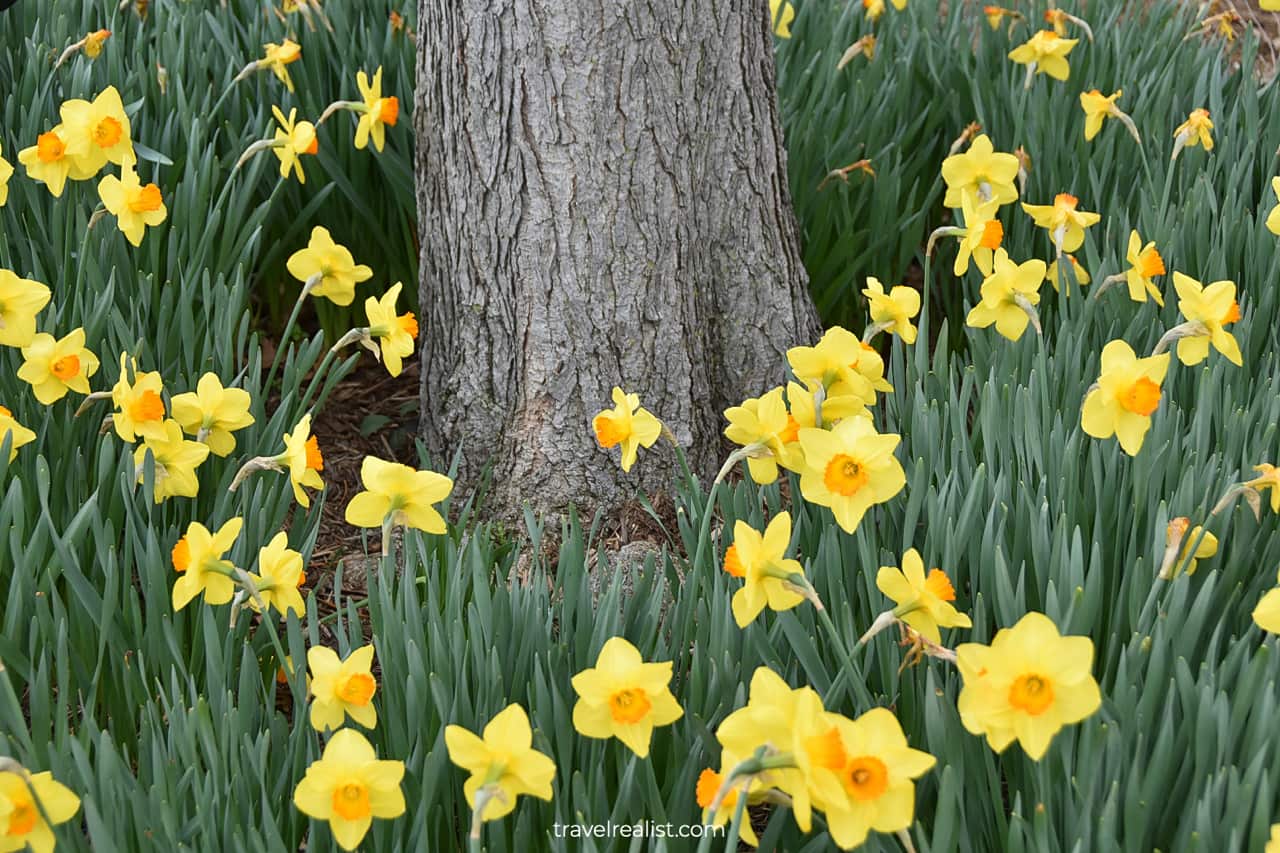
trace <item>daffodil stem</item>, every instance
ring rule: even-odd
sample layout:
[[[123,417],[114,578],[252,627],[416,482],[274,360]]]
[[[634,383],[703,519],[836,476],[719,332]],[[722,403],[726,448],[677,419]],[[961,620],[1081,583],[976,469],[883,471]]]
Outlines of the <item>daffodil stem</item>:
[[[1184,337],[1210,334],[1208,328],[1198,321],[1193,321],[1180,324],[1168,330],[1157,343],[1151,354],[1153,356],[1161,354],[1175,341]]]
[[[724,849],[726,853],[735,853],[738,849],[742,823],[746,809],[748,799],[747,794],[752,779],[748,778],[743,782],[738,798]]]
[[[311,276],[304,285],[294,305],[280,338],[279,345],[274,355],[267,379],[261,389],[265,392],[269,391],[278,369],[283,355],[287,349],[289,340],[307,296],[319,280],[318,276]]]
[[[733,452],[725,461],[718,473],[710,488],[701,521],[691,571],[697,571],[709,546],[711,519],[714,513],[716,497],[721,483],[728,474],[738,462],[749,456],[750,447],[745,447]]]
[[[495,797],[495,788],[490,784],[483,786],[476,792],[469,835],[469,850],[473,853],[480,853],[482,849],[482,839],[483,813],[488,804]]]
[[[844,675],[861,700],[870,704],[871,698],[859,675],[853,656],[833,621],[828,610],[815,608],[819,620],[830,637],[831,642],[839,651]],[[840,694],[835,691],[838,684],[838,679],[831,682],[832,694],[828,699],[827,705],[835,707]]]

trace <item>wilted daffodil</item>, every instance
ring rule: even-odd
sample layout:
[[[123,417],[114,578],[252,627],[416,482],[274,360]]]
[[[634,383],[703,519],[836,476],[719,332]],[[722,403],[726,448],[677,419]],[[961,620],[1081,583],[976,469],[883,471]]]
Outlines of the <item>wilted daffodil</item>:
[[[532,731],[525,709],[513,703],[494,716],[484,728],[481,738],[458,724],[446,726],[445,741],[450,760],[470,774],[463,788],[468,804],[476,810],[478,796],[483,796],[479,817],[484,821],[500,819],[514,810],[519,796],[528,795],[549,801],[553,795],[552,782],[557,768],[551,758],[532,748]]]
[[[932,755],[909,747],[899,721],[889,709],[872,708],[854,721],[836,713],[827,715],[838,735],[839,750],[832,748],[824,758],[833,765],[832,757],[842,759],[833,768],[844,796],[833,800],[822,797],[815,798],[815,805],[824,811],[829,832],[838,846],[846,850],[862,845],[872,830],[883,833],[894,833],[907,830],[914,821],[914,780],[932,768],[937,762]]]
[[[997,207],[1018,200],[1018,191],[1015,183],[1020,163],[1015,155],[995,152],[992,144],[986,133],[975,137],[967,151],[947,157],[942,163],[941,173],[947,188],[943,204],[950,208],[961,208],[966,197],[976,207],[990,201],[996,202]]]
[[[1010,340],[1018,340],[1031,322],[1039,332],[1039,322],[1035,308],[1040,298],[1039,290],[1046,276],[1046,264],[1038,259],[1018,264],[1012,261],[1003,248],[996,252],[993,262],[993,273],[983,281],[980,292],[982,300],[967,313],[966,324],[976,328],[985,328],[994,324],[999,333]]]
[[[34,280],[21,278],[10,270],[0,268],[0,345],[20,348],[30,345],[36,333],[35,316],[50,302],[51,292],[47,286]]]
[[[887,623],[894,619],[904,622],[935,645],[941,642],[939,628],[971,627],[971,621],[967,615],[958,611],[952,603],[956,598],[955,590],[947,574],[939,568],[933,568],[926,575],[923,561],[918,551],[912,548],[903,555],[901,568],[886,566],[880,568],[876,578],[878,590],[895,602],[895,608],[875,621]]]
[[[8,458],[11,463],[16,456],[19,448],[35,440],[37,434],[18,423],[9,409],[0,404],[0,447],[7,439],[11,441]]]
[[[615,636],[606,641],[599,654],[594,667],[586,669],[572,677],[572,686],[579,697],[572,710],[573,727],[585,737],[605,739],[616,737],[641,758],[648,757],[653,728],[672,724],[684,714],[669,688],[673,669],[673,662],[646,663],[637,649],[624,638]]]
[[[913,344],[917,336],[917,329],[909,321],[920,312],[921,300],[919,292],[913,288],[904,286],[895,286],[887,293],[879,280],[874,277],[867,277],[867,286],[862,292],[868,299],[873,329],[889,331],[899,336],[905,344]]]
[[[1276,206],[1272,208],[1265,222],[1266,227],[1275,235],[1280,236],[1280,177],[1273,177],[1271,185],[1278,202]],[[4,183],[1,175],[0,177],[0,184]],[[0,197],[0,204],[3,204],[3,199]]]
[[[1034,220],[1036,225],[1048,231],[1058,254],[1076,251],[1084,242],[1084,230],[1100,221],[1100,214],[1077,210],[1078,198],[1066,193],[1058,193],[1052,205],[1034,205],[1023,203],[1022,207]]]
[[[725,554],[724,567],[726,573],[745,580],[745,585],[735,593],[732,602],[733,615],[739,627],[745,629],[766,607],[779,612],[793,608],[805,600],[808,586],[800,562],[785,557],[791,536],[791,519],[789,513],[784,511],[773,518],[762,535],[743,520],[735,523],[733,543]]]
[[[260,549],[258,557],[258,573],[250,575],[258,596],[249,596],[247,603],[255,612],[260,610],[259,598],[266,607],[273,607],[283,615],[291,611],[301,617],[305,612],[305,606],[298,587],[306,580],[301,553],[288,548],[288,534],[282,531],[276,534],[264,548]]]
[[[986,18],[988,24],[992,30],[998,30],[1007,18],[1010,22],[1010,31],[1014,23],[1024,19],[1023,15],[1015,10],[993,5],[987,5],[983,7],[983,13]]]
[[[174,420],[165,420],[164,425],[164,437],[160,439],[147,438],[134,450],[134,463],[137,474],[137,482],[142,483],[145,477],[145,460],[148,450],[152,455],[155,467],[154,500],[157,504],[170,497],[195,497],[198,492],[199,484],[195,470],[208,457],[209,449],[206,445],[184,439],[181,427]]]
[[[111,392],[112,400],[117,410],[112,416],[112,424],[118,436],[124,441],[132,443],[140,438],[165,439],[165,405],[161,396],[163,381],[159,372],[137,373],[136,360],[131,359],[123,352],[120,359],[120,375]],[[129,377],[131,372],[135,379],[131,382]]]
[[[779,463],[790,469],[797,462],[787,443],[795,441],[796,421],[788,411],[782,388],[777,387],[757,398],[745,400],[742,404],[725,410],[724,415],[729,424],[724,431],[726,438],[744,448],[754,448],[747,454],[747,465],[750,476],[757,484],[766,485],[777,480]]]
[[[377,682],[372,673],[374,647],[370,644],[351,651],[345,659],[340,659],[332,649],[322,646],[313,646],[306,652],[310,676],[307,688],[312,700],[309,715],[310,724],[317,731],[336,730],[342,727],[348,717],[363,727],[371,729],[377,725],[377,715],[372,699],[377,690]]]
[[[1186,120],[1176,128],[1173,135],[1175,140],[1171,159],[1175,160],[1182,149],[1188,147],[1203,146],[1206,152],[1211,151],[1214,146],[1212,132],[1214,125],[1207,110],[1199,108],[1192,111]]]
[[[412,354],[419,329],[417,321],[412,312],[397,315],[396,304],[403,285],[397,281],[380,299],[371,297],[365,300],[365,310],[369,325],[366,332],[369,338],[378,340],[375,351],[380,351],[382,361],[393,378],[401,374],[404,359]]]
[[[291,109],[287,118],[278,107],[272,106],[272,112],[280,127],[275,130],[271,149],[280,162],[280,176],[287,179],[292,171],[296,171],[299,182],[305,184],[305,174],[302,167],[301,155],[315,155],[318,151],[318,140],[314,124],[306,121],[295,122],[296,109]]]
[[[95,173],[109,162],[124,167],[131,167],[136,161],[131,138],[131,126],[119,93],[114,86],[108,86],[91,102],[78,99],[65,101],[60,108],[67,156],[73,159],[81,172]]]
[[[1044,12],[1044,20],[1049,24],[1056,35],[1064,37],[1067,33],[1067,23],[1070,22],[1082,28],[1086,33],[1089,40],[1093,42],[1093,33],[1088,23],[1082,19],[1071,14],[1060,8],[1051,7]]]
[[[1072,272],[1077,286],[1085,286],[1091,282],[1091,277],[1085,268],[1079,263],[1074,254],[1067,253],[1063,255],[1071,265]],[[1045,274],[1045,280],[1051,284],[1056,293],[1061,288],[1061,279],[1059,271],[1061,260],[1056,260],[1049,264]]]
[[[1030,87],[1034,74],[1042,73],[1061,81],[1068,79],[1070,70],[1067,55],[1077,43],[1078,39],[1064,39],[1052,30],[1040,30],[1025,43],[1009,53],[1008,58],[1016,63],[1028,66],[1025,87]]]
[[[1265,593],[1259,601],[1252,612],[1252,619],[1262,630],[1275,634],[1280,634],[1280,587],[1276,587]],[[1280,583],[1280,573],[1276,579]],[[1273,829],[1273,840],[1276,834]]]
[[[1085,136],[1086,141],[1091,141],[1098,135],[1106,119],[1113,117],[1119,119],[1136,141],[1141,144],[1140,136],[1135,125],[1130,117],[1116,106],[1116,102],[1123,94],[1123,90],[1118,90],[1108,96],[1095,89],[1080,94],[1080,104],[1086,115]]]
[[[310,764],[294,792],[293,803],[301,812],[315,819],[328,822],[335,841],[344,851],[355,851],[368,832],[374,819],[393,819],[405,813],[406,805],[400,786],[405,770],[403,762],[394,760],[379,760],[373,746],[357,731],[345,729],[336,733],[326,744],[321,758]]]
[[[1198,569],[1198,561],[1216,555],[1219,547],[1219,541],[1213,533],[1207,531],[1201,526],[1190,527],[1190,518],[1178,517],[1169,522],[1166,533],[1166,550],[1158,576],[1162,579],[1171,579],[1180,569],[1190,576]]]
[[[1066,725],[1077,723],[1099,710],[1102,695],[1091,673],[1094,643],[1086,636],[1062,636],[1052,621],[1040,612],[1026,614],[1013,628],[1000,629],[989,646],[970,642],[956,648],[957,662],[964,684],[957,703],[963,726],[973,734],[985,735],[992,749],[1000,753],[1016,739],[1032,760],[1042,758],[1055,734]]]
[[[310,294],[328,299],[340,306],[350,305],[355,299],[355,285],[371,278],[373,273],[369,266],[355,264],[352,253],[345,247],[335,242],[326,228],[317,226],[312,229],[308,245],[288,258],[287,267],[291,275],[308,286]]]
[[[90,392],[88,380],[99,368],[99,359],[85,347],[85,333],[83,328],[77,328],[60,340],[47,333],[40,333],[33,336],[28,344],[21,348],[25,363],[17,370],[17,377],[31,384],[35,397],[44,405],[52,404],[72,390],[83,395]]]
[[[636,459],[640,447],[650,448],[662,434],[662,424],[652,413],[641,407],[638,395],[625,393],[621,388],[614,386],[611,393],[615,408],[601,411],[593,418],[592,427],[598,444],[605,449],[621,446],[621,466],[624,472],[629,472]]]
[[[159,187],[154,183],[143,184],[131,166],[125,165],[119,178],[109,174],[99,182],[98,191],[104,207],[117,218],[117,227],[134,247],[140,246],[146,227],[154,227],[164,222],[167,216],[167,210]]]
[[[68,153],[66,131],[61,124],[51,130],[38,136],[36,145],[21,150],[18,155],[19,162],[26,167],[27,174],[33,180],[43,182],[55,198],[61,197],[67,180],[86,180],[92,177],[97,170],[87,169]]]
[[[13,166],[0,155],[0,207],[2,207],[7,203],[8,193],[8,183],[14,171]],[[3,154],[3,146],[0,144],[0,154]]]
[[[415,470],[407,465],[386,461],[367,455],[361,464],[361,477],[365,490],[354,496],[345,509],[346,522],[359,527],[372,528],[395,525],[414,528],[427,533],[440,534],[446,532],[446,522],[434,505],[448,498],[454,483],[448,476],[427,470]],[[388,546],[384,536],[384,549]]]
[[[1124,451],[1134,457],[1140,450],[1151,424],[1151,416],[1158,408],[1162,394],[1162,383],[1167,371],[1170,357],[1167,352],[1139,359],[1131,347],[1122,340],[1113,340],[1104,347],[1101,357],[1101,372],[1096,384],[1086,393],[1080,422],[1084,431],[1094,438],[1105,439],[1115,435]]]
[[[256,420],[249,412],[251,398],[247,391],[236,388],[224,388],[219,378],[214,373],[204,373],[198,382],[196,391],[175,395],[171,401],[172,416],[187,434],[196,436],[196,440],[207,445],[213,454],[223,458],[235,449],[235,439],[232,433],[253,424]]]
[[[800,484],[803,497],[812,503],[829,507],[841,528],[850,533],[856,529],[867,509],[894,497],[905,486],[905,472],[893,453],[901,438],[895,434],[879,434],[868,419],[850,418],[840,422],[830,430],[808,428],[799,430],[799,439],[805,458]]]
[[[310,508],[310,500],[303,488],[323,489],[325,484],[320,474],[324,466],[323,456],[316,437],[310,434],[311,416],[308,412],[298,422],[291,433],[284,433],[285,451],[275,456],[261,456],[252,458],[241,467],[228,490],[235,492],[245,479],[256,471],[268,470],[288,473],[296,500],[304,508]]]
[[[1,851],[22,851],[29,850],[33,853],[52,853],[56,845],[56,839],[51,827],[71,820],[80,809],[80,800],[70,789],[55,780],[50,772],[29,773],[21,768],[0,772],[0,845]]]
[[[1242,355],[1236,339],[1225,327],[1242,319],[1240,307],[1235,298],[1235,283],[1227,280],[1213,282],[1207,286],[1179,272],[1173,272],[1174,287],[1179,297],[1179,310],[1186,319],[1186,333],[1177,340],[1178,359],[1185,365],[1196,365],[1207,358],[1210,344],[1235,365],[1242,366]]]
[[[172,592],[172,606],[175,611],[182,609],[199,594],[203,593],[207,604],[224,605],[232,600],[236,585],[234,579],[237,570],[233,563],[222,557],[232,546],[242,530],[243,520],[237,517],[229,520],[214,534],[200,522],[192,522],[170,552],[173,569],[182,576],[174,584]]]
[[[791,38],[790,25],[795,17],[795,10],[793,5],[785,0],[769,0],[770,8],[770,16],[775,35],[781,38]]]

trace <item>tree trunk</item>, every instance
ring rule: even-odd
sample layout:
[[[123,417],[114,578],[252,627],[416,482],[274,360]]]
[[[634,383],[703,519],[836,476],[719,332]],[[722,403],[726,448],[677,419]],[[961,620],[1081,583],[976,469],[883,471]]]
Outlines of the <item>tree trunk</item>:
[[[696,471],[713,472],[721,452],[722,410],[783,381],[786,348],[811,341],[819,327],[809,295],[786,181],[785,152],[777,114],[772,36],[766,0],[421,0],[416,120],[421,256],[422,433],[434,457],[444,463],[462,450],[464,488],[491,462],[497,512],[528,502],[541,510],[618,505],[642,488],[652,494],[670,489],[676,467],[670,447],[644,452],[629,476],[595,441],[589,421],[609,400],[613,384],[635,393],[675,433]]]

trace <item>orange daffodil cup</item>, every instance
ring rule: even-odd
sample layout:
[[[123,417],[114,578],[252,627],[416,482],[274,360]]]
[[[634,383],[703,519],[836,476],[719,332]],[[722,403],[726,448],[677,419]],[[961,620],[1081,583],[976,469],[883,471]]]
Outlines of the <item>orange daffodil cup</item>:
[[[1145,358],[1138,358],[1132,348],[1123,340],[1113,340],[1102,351],[1100,377],[1084,398],[1081,419],[1082,429],[1093,438],[1105,439],[1116,436],[1123,450],[1134,457],[1140,450],[1151,425],[1151,417],[1159,406],[1162,396],[1162,386],[1170,360],[1169,352]]]
[[[321,115],[318,124],[322,124],[336,112],[343,110],[357,113],[358,117],[354,145],[359,150],[366,150],[371,140],[376,151],[384,151],[386,128],[396,126],[399,120],[400,104],[397,96],[384,96],[382,90],[382,67],[378,67],[371,80],[363,69],[357,73],[357,87],[362,99],[357,101],[337,101],[329,105]]]

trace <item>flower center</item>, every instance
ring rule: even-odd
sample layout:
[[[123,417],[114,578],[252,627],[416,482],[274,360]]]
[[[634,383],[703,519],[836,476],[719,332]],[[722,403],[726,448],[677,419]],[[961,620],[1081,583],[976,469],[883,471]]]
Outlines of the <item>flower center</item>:
[[[1150,416],[1158,407],[1161,396],[1161,389],[1159,385],[1145,377],[1141,377],[1126,389],[1120,392],[1117,396],[1120,405],[1129,412],[1143,416]]]
[[[323,457],[318,445],[318,439],[314,436],[310,436],[305,444],[306,466],[310,470],[322,471],[324,467],[323,462]]]
[[[612,418],[606,414],[600,414],[593,421],[593,426],[599,445],[604,448],[611,448],[622,442],[628,436],[629,431],[625,429]]]
[[[129,405],[128,414],[133,421],[155,421],[163,419],[165,412],[163,400],[156,392],[147,389]]]
[[[869,478],[864,466],[857,460],[845,454],[836,454],[827,464],[824,474],[824,483],[829,490],[843,496],[851,496],[861,489],[868,482]]]
[[[948,576],[940,569],[934,568],[929,573],[925,582],[925,589],[940,600],[950,602],[955,600],[956,596],[954,588]]]
[[[191,561],[189,545],[186,536],[182,536],[173,547],[171,553],[171,561],[176,572],[182,573],[188,570]]]
[[[815,766],[834,771],[841,770],[845,765],[847,758],[838,728],[833,726],[826,733],[808,738],[805,743],[805,748],[811,763]]]
[[[638,688],[627,688],[611,694],[608,701],[612,718],[618,723],[629,724],[637,723],[648,715],[652,707],[651,703],[644,691]]]
[[[33,802],[28,800],[14,804],[14,808],[9,817],[9,822],[6,835],[21,838],[31,832],[35,827],[38,814]]]
[[[77,355],[71,354],[58,359],[50,364],[50,373],[59,380],[66,381],[73,378],[79,374],[80,370],[80,360]]]
[[[888,776],[887,767],[879,758],[872,756],[859,756],[848,763],[844,781],[846,790],[852,798],[863,802],[877,799],[886,792],[888,785]]]
[[[342,683],[337,692],[338,697],[345,703],[356,706],[363,706],[368,705],[376,691],[376,681],[370,673],[356,672],[348,676]]]
[[[776,435],[781,444],[789,444],[798,440],[798,432],[800,425],[798,421],[790,414],[788,414],[786,426]]]
[[[1137,270],[1141,276],[1148,279],[1158,275],[1166,274],[1166,269],[1162,258],[1154,246],[1141,252],[1138,259]]]
[[[37,158],[44,163],[52,163],[62,159],[65,152],[65,143],[54,131],[38,135],[37,146]]]
[[[105,149],[113,147],[119,143],[123,135],[123,129],[121,124],[116,118],[108,116],[99,121],[94,127],[92,133],[93,141],[100,147]]]
[[[416,319],[412,312],[408,312],[398,317],[397,320],[400,329],[416,340],[419,332],[419,327]]]
[[[1233,300],[1228,310],[1221,319],[1220,324],[1225,325],[1237,322],[1241,319],[1241,311],[1238,302]]]
[[[1074,196],[1067,193],[1060,193],[1055,196],[1054,205],[1060,212],[1065,211],[1074,211],[1078,204],[1078,199]]]
[[[1002,243],[1003,235],[1003,227],[999,220],[992,219],[987,221],[984,225],[982,234],[979,243],[981,247],[991,250],[998,249]]]
[[[723,776],[709,768],[704,768],[698,778],[695,793],[698,806],[703,809],[710,807],[723,781]],[[736,803],[736,788],[731,790],[724,800],[724,805],[731,806]]]
[[[348,782],[334,788],[331,801],[333,811],[345,820],[358,820],[371,816],[371,809],[368,789],[362,782]]]
[[[1028,673],[1018,677],[1011,685],[1008,697],[1009,704],[1016,708],[1034,716],[1042,714],[1054,703],[1054,692],[1052,681],[1046,677],[1035,673]]]
[[[315,155],[318,153],[318,137],[313,137],[311,142],[303,151],[304,154]]]
[[[159,210],[162,205],[162,196],[157,184],[150,183],[140,189],[129,202],[128,206],[131,211],[137,213],[145,213]]]
[[[380,99],[376,104],[377,115],[380,122],[386,125],[395,126],[398,120],[399,110],[398,98],[393,96]]]
[[[745,570],[737,551],[736,545],[730,545],[725,554],[723,564],[723,570],[732,577],[741,578],[745,577]]]

